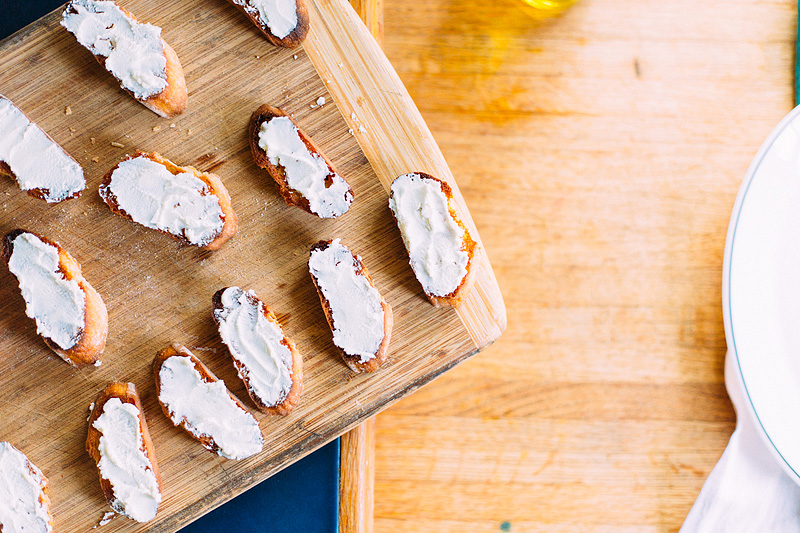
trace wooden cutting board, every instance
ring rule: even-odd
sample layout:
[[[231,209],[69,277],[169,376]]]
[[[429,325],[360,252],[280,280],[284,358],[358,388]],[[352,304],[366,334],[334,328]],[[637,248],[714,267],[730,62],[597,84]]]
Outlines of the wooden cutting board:
[[[445,178],[454,189],[459,209],[475,238],[480,239],[443,157],[400,80],[351,7],[342,0],[310,0],[311,31],[302,49],[276,49],[237,11],[222,0],[130,0],[123,4],[141,20],[157,24],[182,61],[189,90],[188,112],[174,120],[161,119],[128,96],[59,23],[61,13],[52,13],[0,43],[0,93],[10,98],[84,166],[89,187],[79,199],[53,206],[27,196],[9,180],[0,183],[0,232],[23,226],[60,242],[83,266],[84,274],[105,299],[109,312],[110,337],[101,368],[73,369],[46,348],[27,316],[14,278],[0,266],[0,436],[25,452],[49,477],[57,531],[85,531],[96,525],[107,508],[100,490],[94,465],[84,450],[88,406],[109,380],[133,381],[140,392],[163,478],[164,500],[155,521],[142,526],[120,516],[104,527],[106,531],[173,531],[339,435],[493,342],[505,328],[505,309],[490,265],[484,253],[472,297],[457,311],[430,306],[407,263],[407,256],[387,205],[389,183],[399,173],[420,170]],[[237,395],[252,407],[211,318],[211,295],[219,288],[234,284],[253,290],[271,306],[305,358],[305,392],[297,409],[287,418],[257,415],[266,441],[263,453],[238,463],[215,457],[166,420],[157,402],[150,367],[155,351],[175,341],[192,349]],[[174,162],[217,173],[230,191],[240,222],[239,233],[216,253],[197,251],[110,213],[96,192],[102,175],[122,157],[137,150],[160,152]],[[388,363],[376,374],[355,376],[339,359],[307,269],[308,249],[315,241],[337,237],[362,256],[376,284],[394,310],[395,322]],[[337,220],[320,220],[283,203],[267,174],[254,166],[246,137],[248,117],[263,102],[288,110],[352,184],[356,199],[349,213]]]

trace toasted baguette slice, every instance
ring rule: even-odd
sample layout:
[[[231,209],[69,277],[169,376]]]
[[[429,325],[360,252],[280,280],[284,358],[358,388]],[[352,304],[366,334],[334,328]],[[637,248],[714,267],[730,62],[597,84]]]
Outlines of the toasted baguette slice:
[[[78,367],[92,364],[99,365],[105,347],[108,330],[108,316],[106,307],[101,297],[82,275],[80,264],[57,243],[32,232],[16,229],[5,235],[2,248],[3,259],[20,283],[21,291],[26,303],[26,314],[37,322],[37,331],[49,347],[67,362]]]
[[[339,350],[345,363],[355,372],[372,372],[377,370],[386,358],[393,322],[392,310],[377,290],[366,268],[360,259],[337,239],[329,241],[320,241],[312,247],[309,260],[309,271],[320,298],[321,304],[333,335],[333,341]]]
[[[89,420],[89,426],[86,443],[86,450],[97,465],[101,488],[107,501],[113,510],[139,522],[147,522],[155,517],[161,498],[161,479],[154,450],[139,397],[133,383],[111,382],[97,396]],[[106,455],[103,450],[110,450],[112,454]],[[131,426],[136,426],[136,432],[130,430]]]
[[[308,12],[304,0],[229,0],[230,3],[247,16],[250,20],[266,37],[274,45],[287,48],[294,48],[301,44],[309,31],[309,21]],[[291,13],[291,7],[294,7],[294,20],[285,14]],[[270,14],[278,16],[276,21],[270,20]],[[285,11],[277,11],[278,6],[285,8]]]
[[[73,34],[79,42],[93,54],[96,60],[120,82],[121,87],[149,109],[162,117],[170,118],[185,112],[187,100],[187,90],[183,70],[176,53],[161,37],[161,28],[148,24],[139,23],[131,13],[110,1],[86,0],[71,0],[63,13],[61,25]]]
[[[159,351],[154,360],[153,369],[159,402],[163,411],[173,424],[182,428],[209,450],[218,455],[230,459],[243,459],[260,452],[263,447],[263,440],[258,423],[247,409],[201,361],[182,345],[175,343]]]
[[[281,195],[287,204],[296,206],[322,218],[335,218],[347,212],[354,198],[352,189],[347,181],[336,173],[335,169],[308,137],[284,111],[265,104],[256,109],[251,118],[249,129],[249,139],[252,153],[257,166],[268,171],[274,180]],[[268,141],[276,141],[270,147]],[[291,168],[283,166],[287,161]]]
[[[18,108],[8,99],[0,95],[0,175],[6,175],[17,181],[18,185],[31,196],[42,199],[50,203],[56,203],[78,197],[85,188],[86,184],[82,167],[45,132],[35,124]]]
[[[0,499],[0,531],[7,533],[23,532],[28,533],[50,533],[53,529],[53,518],[50,510],[49,487],[49,482],[40,469],[30,462],[24,454],[7,442],[0,442],[0,493],[14,497]]]
[[[171,236],[184,244],[197,246],[209,250],[216,250],[238,231],[238,219],[232,208],[230,195],[217,175],[200,171],[193,167],[179,167],[157,153],[136,152],[136,156],[129,156],[106,173],[99,188],[100,195],[113,212],[140,224]],[[155,203],[155,192],[165,193],[160,205]],[[181,195],[181,205],[174,205],[177,194]],[[195,189],[191,195],[184,193],[187,188]]]
[[[480,248],[456,213],[452,205],[452,190],[445,182],[428,174],[418,172],[400,175],[392,182],[389,205],[396,221],[409,256],[409,262],[430,301],[437,307],[456,307],[465,300],[474,283]]]
[[[221,338],[229,349],[239,376],[243,381],[252,400],[266,414],[288,415],[298,402],[303,390],[303,368],[302,357],[291,340],[285,336],[277,319],[264,302],[259,299],[253,291],[244,291],[237,287],[225,287],[212,296],[213,316],[218,326]]]

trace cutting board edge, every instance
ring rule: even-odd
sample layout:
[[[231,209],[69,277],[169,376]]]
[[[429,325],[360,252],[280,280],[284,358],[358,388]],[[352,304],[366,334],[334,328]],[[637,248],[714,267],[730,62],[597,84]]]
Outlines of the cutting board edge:
[[[347,0],[312,0],[308,3],[311,22],[311,29],[303,47],[338,108],[387,193],[394,178],[405,172],[418,171],[428,172],[446,181],[453,191],[455,209],[482,250],[477,272],[475,285],[468,298],[456,311],[477,349],[485,348],[501,336],[507,325],[507,313],[501,292],[484,246],[459,187],[437,143],[408,91],[377,42]],[[347,50],[357,50],[357,54],[347,55]]]
[[[250,471],[248,477],[241,476],[237,479],[238,485],[231,491],[231,485],[222,486],[191,505],[172,515],[164,521],[158,524],[158,528],[152,531],[175,531],[196,520],[256,485],[291,465],[354,428],[364,421],[378,414],[400,400],[424,386],[484,350],[486,347],[468,352],[433,372],[415,380],[393,395],[373,404],[339,425],[328,434],[316,434],[275,456],[271,462],[260,465]],[[183,517],[191,517],[184,521]],[[291,460],[286,459],[293,456]]]

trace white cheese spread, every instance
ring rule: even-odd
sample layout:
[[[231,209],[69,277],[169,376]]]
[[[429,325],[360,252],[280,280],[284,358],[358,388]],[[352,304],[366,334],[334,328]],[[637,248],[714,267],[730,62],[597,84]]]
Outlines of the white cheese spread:
[[[113,1],[73,0],[64,11],[61,25],[73,34],[81,45],[90,50],[93,54],[105,57],[105,66],[120,82],[122,87],[132,92],[137,99],[145,99],[160,93],[167,87],[166,65],[167,61],[164,51],[161,36],[161,28],[150,24],[141,23],[128,16]]]
[[[105,402],[102,413],[92,425],[102,434],[99,440],[100,459],[98,466],[101,476],[110,482],[114,493],[114,499],[110,504],[114,510],[139,522],[147,522],[155,517],[162,497],[152,465],[144,450],[143,435],[140,426],[140,411],[135,405],[124,403],[118,398],[114,397]]]
[[[284,167],[287,185],[304,196],[309,202],[310,211],[323,218],[334,218],[347,212],[353,199],[349,184],[338,174],[332,173],[325,160],[320,155],[309,150],[301,138],[298,129],[288,117],[274,117],[263,122],[260,127],[258,144],[266,153],[272,165]],[[330,186],[325,186],[330,177]]]
[[[255,17],[261,22],[262,26],[266,25],[270,32],[277,38],[282,39],[289,35],[296,27],[298,22],[297,15],[297,6],[295,0],[234,0],[235,3],[243,7],[248,14]]]
[[[86,185],[82,167],[35,124],[29,121],[22,111],[6,98],[0,95],[0,160],[6,163],[14,174],[19,185],[22,190],[42,189],[45,194],[44,199],[48,202],[59,202],[71,197],[84,189]]]
[[[190,356],[170,356],[163,362],[159,372],[160,387],[159,399],[169,412],[171,420],[177,425],[183,422],[186,429],[197,438],[206,436],[212,439],[217,447],[216,453],[230,459],[242,459],[260,452],[263,446],[261,431],[255,418],[236,403],[222,381],[205,382]]]
[[[399,176],[392,182],[389,206],[394,214],[410,259],[411,266],[426,293],[436,296],[447,296],[457,289],[466,275],[470,255],[464,248],[464,229],[458,225],[451,215],[447,198],[438,181],[425,178],[418,174],[412,173]]]
[[[113,198],[121,209],[136,222],[150,228],[165,231],[184,238],[191,244],[201,246],[208,244],[221,233],[224,225],[224,215],[217,196],[212,193],[204,182],[188,171],[175,175],[164,166],[144,156],[138,156],[121,162],[113,172],[108,186],[99,188],[104,199]]]
[[[0,447],[0,530],[4,533],[48,533],[52,531],[50,524],[50,517],[44,505],[45,497],[42,487],[44,477],[41,471],[29,461],[25,455],[7,442],[1,442]]]
[[[348,355],[359,355],[361,364],[374,358],[384,338],[384,313],[379,292],[363,274],[357,273],[358,265],[351,251],[335,239],[324,249],[312,250],[309,262],[309,269],[324,297],[328,300],[333,320],[333,342]]]
[[[17,278],[26,306],[26,314],[35,320],[37,327],[37,333],[51,340],[64,350],[70,349],[78,342],[83,331],[85,311],[85,295],[76,280],[67,280],[59,269],[59,252],[57,247],[44,242],[35,235],[27,232],[19,234],[13,241],[12,253],[8,263],[9,269]]]
[[[249,390],[267,406],[273,406],[282,402],[292,389],[292,354],[289,348],[281,342],[285,337],[279,325],[267,319],[264,313],[264,304],[258,299],[253,291],[244,291],[237,287],[228,287],[221,296],[222,308],[214,311],[222,339],[238,364],[239,373]]]

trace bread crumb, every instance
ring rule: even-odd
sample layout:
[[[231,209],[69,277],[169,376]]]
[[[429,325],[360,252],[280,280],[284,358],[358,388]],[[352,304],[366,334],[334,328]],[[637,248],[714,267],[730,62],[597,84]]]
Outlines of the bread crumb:
[[[349,134],[354,135],[354,130],[351,128],[349,128],[348,131]]]
[[[175,128],[176,126],[176,124],[175,123],[171,123],[169,127],[171,128]]]
[[[102,363],[102,360],[99,360],[94,363],[95,368],[96,367],[100,367]],[[86,214],[85,211],[84,214]]]
[[[76,129],[71,127],[70,126],[69,131],[72,133],[76,132]]]
[[[105,513],[98,524],[92,527],[92,529],[96,529],[98,527],[103,526],[109,523],[115,516],[115,512],[111,511]]]
[[[255,56],[256,59],[260,59],[260,56],[258,55]]]
[[[186,131],[187,135],[192,135],[193,131],[191,129],[187,129]]]
[[[325,97],[321,96],[316,100],[315,104],[311,104],[309,107],[313,109],[317,107],[323,107],[326,101]]]
[[[90,137],[90,141],[92,145],[94,145],[96,141],[97,140],[93,137]]]
[[[293,59],[296,60],[298,59],[298,56],[297,55],[293,55]]]
[[[356,120],[356,114],[353,112],[352,111],[350,117],[352,120]]]
[[[66,106],[64,111],[65,115],[71,115],[72,113],[71,107],[70,106]]]
[[[360,125],[358,129],[360,133],[366,133],[366,128],[362,125]]]
[[[100,157],[96,156],[91,159],[93,162],[97,163],[99,162],[99,158]]]
[[[161,127],[159,126],[154,126],[152,129],[153,132],[157,132],[161,130]]]
[[[123,148],[126,146],[123,144],[115,141],[111,141],[110,144],[111,146],[119,148]]]

